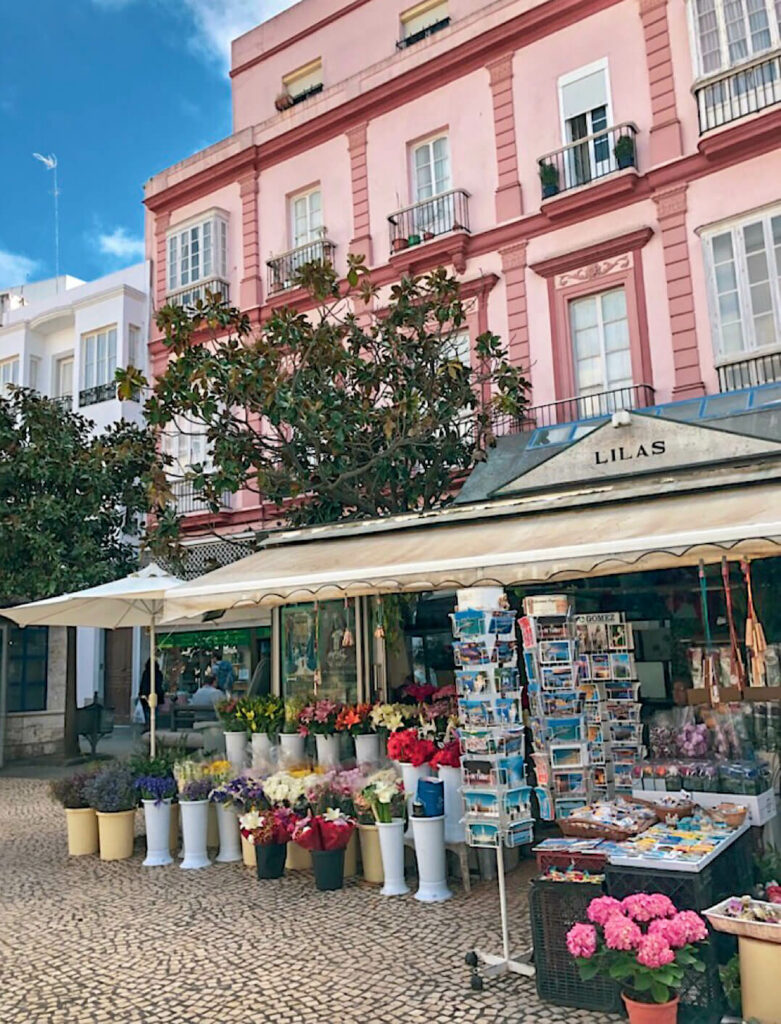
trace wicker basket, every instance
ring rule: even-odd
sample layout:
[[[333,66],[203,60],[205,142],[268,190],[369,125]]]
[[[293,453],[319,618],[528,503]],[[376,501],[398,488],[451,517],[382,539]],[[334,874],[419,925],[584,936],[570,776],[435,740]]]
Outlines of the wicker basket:
[[[746,807],[737,805],[724,804],[710,808],[706,808],[706,813],[715,821],[725,823],[733,828],[739,827],[745,819],[748,812]]]
[[[563,818],[556,821],[563,835],[569,837],[582,838],[603,839],[615,842],[623,842],[638,833],[610,826],[603,823],[581,821],[570,818]]]
[[[664,821],[670,818],[680,819],[694,814],[696,806],[693,802],[689,801],[671,806],[655,803],[652,799],[640,798],[633,795],[633,802],[648,808],[654,812],[659,820]]]
[[[771,924],[755,921],[748,921],[728,916],[722,912],[729,900],[726,900],[702,912],[715,930],[747,938],[781,944],[781,924]],[[759,903],[764,901],[753,901]]]

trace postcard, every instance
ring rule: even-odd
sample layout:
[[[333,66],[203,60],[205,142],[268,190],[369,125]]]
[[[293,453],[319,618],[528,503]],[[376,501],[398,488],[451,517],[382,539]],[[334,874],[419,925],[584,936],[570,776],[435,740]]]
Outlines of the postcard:
[[[524,758],[521,756],[505,757],[497,762],[495,778],[498,785],[508,787],[518,787],[524,785]]]
[[[571,668],[568,664],[563,666],[540,665],[542,688],[548,690],[572,690],[575,686]]]
[[[569,641],[557,640],[559,641],[544,641],[539,644],[539,659],[541,664],[568,665],[572,660],[572,646]]]
[[[453,645],[455,666],[459,667],[466,667],[483,664],[487,664],[491,661],[485,641],[455,641]]]
[[[631,680],[634,676],[634,660],[631,654],[627,653],[614,653],[610,654],[610,665],[612,678],[618,681]]]
[[[590,678],[593,680],[608,680],[612,678],[612,671],[610,663],[610,655],[606,653],[595,653],[590,656]]]
[[[499,815],[499,809],[498,796],[496,792],[490,789],[478,790],[464,789],[462,792],[466,814],[496,817]]]
[[[499,825],[486,822],[478,822],[476,823],[467,823],[468,836],[471,841],[470,845],[492,847],[496,847],[501,840]]]
[[[494,779],[493,770],[494,772],[493,762],[471,758],[466,758],[461,761],[463,784],[466,786],[488,786],[492,784]]]
[[[631,627],[628,623],[621,622],[621,623],[609,625],[608,629],[609,645],[612,650],[629,650],[632,646],[630,642],[631,631]]]
[[[520,630],[522,643],[525,649],[535,647],[536,641],[535,621],[527,616],[524,616],[518,619],[518,623]]]

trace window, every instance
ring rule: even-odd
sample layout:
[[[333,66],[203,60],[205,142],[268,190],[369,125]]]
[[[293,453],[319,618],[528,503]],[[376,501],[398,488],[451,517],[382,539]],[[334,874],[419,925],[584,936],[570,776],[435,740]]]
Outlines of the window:
[[[127,348],[127,364],[136,368],[141,368],[140,327],[133,325],[128,325]]]
[[[728,228],[718,230],[705,237],[706,262],[709,273],[714,337],[717,357],[723,359],[746,352],[778,346],[781,339],[781,212],[772,214],[756,215]]]
[[[192,466],[198,465],[208,469],[211,464],[211,460],[205,428],[199,429],[196,425],[179,421],[175,421],[169,431],[163,434],[163,447],[165,451],[173,460],[173,464],[170,468],[172,477],[182,477],[187,475]]]
[[[285,699],[308,697],[316,687],[318,697],[344,702],[355,702],[358,698],[356,646],[344,646],[343,641],[346,628],[355,633],[355,604],[348,606],[344,601],[339,600],[286,606],[281,608],[281,670],[282,692]]]
[[[0,363],[0,394],[7,395],[9,385],[19,385],[19,360],[16,356],[15,358],[5,360]]]
[[[227,275],[227,221],[221,216],[215,215],[198,223],[174,230],[168,236],[168,293],[215,278],[225,279]]]
[[[33,626],[22,628],[13,625],[8,627],[8,665],[7,708],[8,712],[23,712],[42,711],[46,709],[47,672],[48,664],[48,628]]]
[[[777,0],[692,0],[692,17],[695,37],[698,53],[699,73],[705,76],[738,64],[780,44],[781,3]]]
[[[571,300],[569,306],[577,396],[592,396],[608,391],[631,387],[633,383],[629,331],[625,290],[621,287],[595,295]],[[584,415],[596,414],[597,410],[585,411]]]
[[[413,181],[416,203],[451,190],[451,183],[449,141],[447,136],[441,136],[416,146],[413,150]]]
[[[56,365],[55,379],[56,397],[68,397],[72,396],[73,390],[73,374],[74,360],[72,355],[68,355],[57,360]]]
[[[319,58],[283,77],[283,84],[284,90],[290,97],[294,104],[322,91],[323,87],[323,75],[322,62]]]
[[[321,190],[317,188],[290,198],[291,232],[292,247],[296,248],[307,245],[323,237]]]
[[[612,123],[606,62],[602,61],[564,76],[559,81],[560,102],[563,125],[563,140],[565,145],[584,139],[583,143],[567,150],[565,154],[564,170],[567,188],[584,184],[613,170],[613,157],[608,129]]]
[[[41,361],[39,357],[30,355],[28,365],[28,386],[32,389],[39,390],[40,372],[40,363]]]
[[[116,325],[82,337],[81,358],[82,362],[82,389],[86,390],[112,384],[114,380],[117,367],[117,334]]]
[[[399,48],[405,48],[448,26],[450,20],[447,0],[427,0],[427,2],[421,3],[410,9],[401,15],[401,39],[399,43]]]

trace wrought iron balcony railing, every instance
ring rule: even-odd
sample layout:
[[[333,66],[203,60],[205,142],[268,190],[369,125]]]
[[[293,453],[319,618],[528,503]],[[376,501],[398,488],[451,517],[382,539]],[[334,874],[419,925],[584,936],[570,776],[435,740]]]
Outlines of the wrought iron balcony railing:
[[[268,289],[270,295],[292,288],[296,285],[296,276],[305,265],[312,262],[333,262],[335,247],[334,243],[324,237],[290,250],[267,261],[268,273]]]
[[[781,381],[781,352],[773,352],[728,363],[717,367],[720,392],[727,392],[774,382]]]
[[[290,94],[291,101],[290,106],[297,105],[322,92],[324,88],[324,84],[321,82],[313,85],[295,94]]]
[[[211,512],[210,504],[201,491],[195,489],[192,480],[184,479],[171,482],[171,489],[176,509],[180,515],[187,515]],[[219,511],[229,511],[232,506],[232,493],[225,492],[220,496]]]
[[[469,193],[462,189],[454,189],[439,195],[426,199],[396,212],[388,217],[390,232],[390,248],[392,253],[429,241],[438,236],[457,231],[469,232]]]
[[[549,427],[610,416],[620,410],[646,408],[655,405],[655,392],[652,386],[645,384],[638,384],[585,396],[574,397],[528,408],[523,417],[512,417],[502,414],[496,415],[493,425],[495,436],[501,436],[529,432],[538,428]]]
[[[781,51],[768,56],[760,57],[735,69],[730,69],[695,85],[694,92],[698,109],[700,134],[762,110],[781,101]]]
[[[193,309],[198,301],[206,301],[207,293],[218,297],[224,302],[229,302],[230,290],[228,282],[221,278],[212,278],[197,284],[175,290],[167,294],[166,300],[169,305],[178,306],[188,309]]]
[[[542,198],[546,199],[603,178],[617,171],[637,167],[636,126],[629,121],[584,137],[538,159],[538,170],[541,183]]]
[[[397,41],[396,45],[397,49],[402,50],[407,48],[440,31],[450,25],[450,17],[445,17]]]
[[[102,403],[108,401],[116,400],[117,394],[117,386],[115,381],[85,389],[79,390],[78,401],[79,407]]]
[[[53,397],[52,401],[53,401],[64,410],[72,410],[73,406],[73,393]]]

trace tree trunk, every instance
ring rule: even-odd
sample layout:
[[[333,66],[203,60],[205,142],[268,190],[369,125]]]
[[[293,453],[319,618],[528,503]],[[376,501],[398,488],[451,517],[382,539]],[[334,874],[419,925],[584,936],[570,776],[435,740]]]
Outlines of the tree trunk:
[[[64,754],[67,759],[80,756],[80,749],[76,719],[77,697],[77,627],[67,627],[66,680],[64,730]]]

